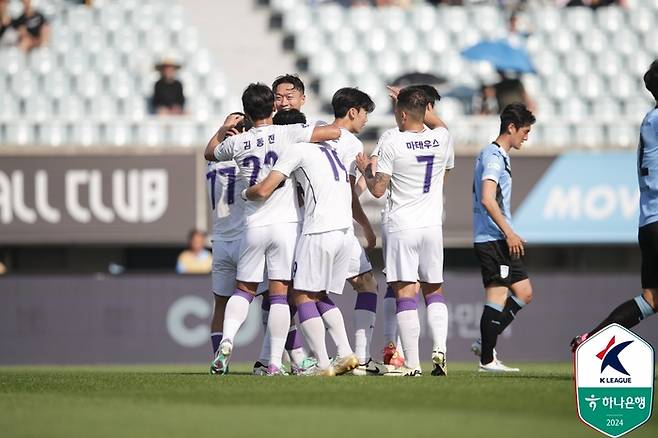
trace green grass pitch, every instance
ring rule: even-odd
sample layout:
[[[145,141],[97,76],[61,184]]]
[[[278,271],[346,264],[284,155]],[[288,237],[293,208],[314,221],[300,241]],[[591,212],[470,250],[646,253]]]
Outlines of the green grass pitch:
[[[434,438],[455,437],[591,437],[602,436],[581,423],[576,416],[571,364],[519,364],[524,372],[517,375],[494,376],[477,374],[473,363],[451,363],[448,377],[438,378],[429,375],[429,364],[424,365],[427,374],[420,378],[361,377],[345,376],[333,378],[259,377],[248,375],[250,366],[233,364],[229,376],[210,376],[205,365],[189,366],[71,367],[0,367],[0,436],[5,437],[257,437],[262,438],[285,437],[376,437],[430,437]],[[629,435],[635,437],[658,437],[658,421],[653,419]]]

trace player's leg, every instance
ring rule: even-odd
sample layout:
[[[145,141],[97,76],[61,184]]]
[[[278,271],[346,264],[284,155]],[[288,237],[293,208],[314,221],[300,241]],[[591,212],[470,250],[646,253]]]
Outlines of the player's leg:
[[[350,262],[350,271],[348,281],[357,293],[355,305],[355,353],[361,365],[365,366],[371,359],[371,355],[370,348],[376,320],[377,300],[377,283],[374,275],[372,271],[372,267],[366,256],[365,251],[355,238],[357,247],[355,255],[354,248]],[[355,273],[359,275],[351,275]]]
[[[267,331],[269,335],[270,345],[270,357],[268,367],[268,374],[281,374],[283,354],[290,324],[290,311],[288,303],[288,290],[291,282],[287,280],[269,280],[270,310],[267,325]]]
[[[641,282],[643,290],[641,294],[619,305],[602,321],[592,330],[574,338],[571,342],[572,352],[590,336],[612,323],[616,323],[628,328],[635,326],[642,320],[656,313],[658,301],[658,264],[658,221],[640,228],[638,234],[638,239],[641,252]]]
[[[510,289],[511,293],[506,300],[502,313],[500,321],[499,333],[502,333],[512,322],[516,316],[526,305],[530,303],[533,297],[533,290],[532,285],[528,277],[526,269],[522,258],[510,259]]]
[[[213,356],[216,354],[223,335],[223,323],[226,306],[229,298],[227,297],[213,294],[214,300],[214,304],[212,317],[211,321],[210,332]]]
[[[326,375],[333,375],[335,372],[332,366],[327,352],[325,340],[325,326],[316,305],[316,293],[312,293],[295,290],[293,293],[294,301],[298,311],[298,316],[300,323],[300,328],[305,339],[317,361],[317,367],[320,372]]]
[[[441,226],[423,230],[422,242],[420,252],[422,256],[419,261],[418,277],[421,282],[420,286],[427,308],[427,322],[433,343],[432,360],[434,367],[431,374],[441,376],[447,373],[446,359],[447,347],[448,317],[448,310],[443,293],[443,240]]]
[[[507,296],[508,292],[507,286],[491,285],[485,288],[485,303],[481,317],[480,324],[480,330],[482,347],[480,358],[481,365],[486,365],[494,362],[494,351],[499,333],[500,320]]]
[[[302,374],[306,370],[316,364],[316,360],[314,358],[310,357],[308,351],[304,348],[300,329],[295,321],[295,316],[297,312],[297,308],[291,295],[289,295],[289,302],[291,318],[291,323],[286,342],[285,350],[289,356],[293,374]]]
[[[253,374],[258,375],[262,375],[266,374],[271,352],[269,334],[267,331],[267,323],[269,316],[270,304],[268,294],[267,292],[262,295],[261,313],[263,332],[264,336],[263,337],[261,348],[258,359],[254,364],[253,369]]]

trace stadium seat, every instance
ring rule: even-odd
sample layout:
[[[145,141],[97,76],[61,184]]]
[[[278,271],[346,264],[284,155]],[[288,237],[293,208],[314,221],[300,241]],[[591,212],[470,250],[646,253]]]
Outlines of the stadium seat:
[[[621,106],[618,100],[608,96],[603,96],[591,101],[592,114],[597,118],[603,121],[613,122],[622,116]]]
[[[2,93],[0,96],[0,122],[18,120],[20,113],[20,106],[18,100],[10,94],[6,93]]]
[[[4,141],[9,145],[13,145],[22,146],[32,144],[35,138],[35,130],[34,125],[22,120],[18,121],[8,122],[5,126],[5,137]]]
[[[62,70],[58,69],[41,77],[41,92],[52,97],[59,98],[70,95],[72,87],[71,79],[69,75]]]
[[[341,33],[347,30],[351,30],[351,27],[346,27],[345,24],[346,19],[343,7],[337,4],[331,3],[321,5],[315,9],[315,22],[319,24],[325,33]]]
[[[323,32],[314,27],[310,27],[299,32],[295,36],[295,51],[299,54],[306,57],[325,49],[326,42]]]
[[[47,75],[55,69],[57,64],[57,60],[56,53],[48,47],[44,47],[35,49],[30,52],[28,57],[30,69],[34,72],[36,72],[42,75]]]
[[[603,8],[598,8],[595,13],[597,22],[600,28],[612,34],[614,34],[622,29],[625,25],[625,19],[624,14],[621,8],[613,7],[605,7]]]
[[[595,27],[589,30],[586,36],[581,37],[581,44],[584,49],[590,53],[595,55],[600,53],[609,48],[609,42],[607,34],[601,30]]]
[[[464,114],[463,104],[457,99],[449,97],[446,97],[441,99],[440,103],[437,107],[437,112],[441,118],[447,121],[455,120],[456,119]]]
[[[87,116],[86,108],[84,102],[77,96],[71,95],[69,96],[65,96],[56,100],[57,115],[60,119],[68,121],[76,121],[82,119]]]
[[[371,66],[370,63],[370,57],[366,53],[358,49],[346,54],[345,54],[343,63],[346,72],[354,76],[362,75],[370,71]]]
[[[412,27],[418,31],[426,34],[435,31],[437,26],[437,8],[426,4],[420,4],[412,9],[410,12],[409,21]],[[354,8],[357,10],[366,8]]]
[[[109,121],[104,127],[103,142],[111,146],[125,146],[133,144],[134,139],[132,133],[132,128],[128,123],[121,121]]]
[[[167,143],[176,146],[184,146],[189,147],[198,145],[199,141],[197,133],[197,124],[191,120],[176,120],[170,125],[169,130],[171,135],[168,138]]]
[[[129,96],[121,99],[121,105],[123,117],[127,120],[132,121],[141,121],[146,117],[147,113],[147,106],[146,99],[141,96]]]
[[[2,62],[0,62],[0,68],[7,73],[14,75],[25,70],[26,64],[26,57],[18,48],[14,47],[0,49],[0,57],[2,58]]]
[[[75,78],[75,85],[77,93],[83,98],[92,99],[97,96],[101,93],[102,83],[102,77],[93,71],[87,71]]]
[[[407,57],[407,61],[405,64],[408,66],[410,71],[425,73],[433,73],[435,70],[434,62],[435,58],[429,52],[425,51],[414,51]]]
[[[552,120],[542,124],[542,128],[544,132],[542,136],[543,140],[542,140],[545,145],[559,148],[565,147],[572,144],[571,126],[567,123]]]
[[[335,32],[330,34],[329,39],[332,48],[338,52],[342,54],[351,52],[353,50],[357,47],[357,37],[355,33],[350,29],[345,29],[340,32]]]
[[[599,76],[593,75],[583,76],[579,79],[578,84],[578,93],[583,97],[594,100],[602,96],[604,92],[604,85],[602,80]]]
[[[38,83],[36,75],[30,70],[27,70],[21,73],[13,75],[10,80],[12,89],[14,93],[17,97],[26,98],[36,93]]]
[[[575,96],[570,96],[562,101],[560,106],[562,115],[570,120],[577,121],[581,121],[588,117],[589,110],[588,106],[584,101],[579,98]]]
[[[24,113],[24,117],[30,121],[41,122],[51,119],[54,111],[54,106],[51,98],[42,94],[35,94],[23,100],[25,109]]]
[[[388,7],[376,8],[376,21],[382,26],[391,34],[396,34],[402,31],[408,24],[405,10],[395,6]]]
[[[112,32],[116,31],[126,23],[127,17],[124,9],[117,5],[113,5],[113,7],[105,7],[97,5],[94,1],[95,13],[95,25],[99,26]]]
[[[87,105],[90,110],[90,114],[95,120],[104,121],[109,121],[116,120],[119,113],[117,100],[112,95],[100,95],[88,100]]]
[[[70,74],[76,76],[89,71],[92,65],[90,56],[87,52],[80,48],[75,48],[62,55],[63,67]]]
[[[38,143],[54,147],[63,146],[69,144],[69,138],[67,134],[67,129],[66,125],[59,121],[50,120],[39,124],[38,135],[36,139]]]
[[[163,144],[164,140],[163,130],[162,128],[164,121],[148,120],[137,125],[137,136],[135,140],[139,145],[148,146],[159,146]]]
[[[576,78],[581,78],[586,76],[593,77],[592,72],[592,59],[589,54],[579,49],[575,49],[568,52],[564,55],[564,67],[570,75]]]
[[[577,34],[587,38],[587,34],[593,26],[594,17],[593,16],[593,11],[587,7],[570,7],[565,10],[566,20],[566,24],[568,28]]]
[[[592,148],[599,147],[603,144],[605,139],[604,132],[600,124],[590,120],[586,123],[575,123],[575,137],[579,146],[583,146]]]
[[[98,144],[100,139],[99,127],[96,123],[86,120],[84,121],[79,121],[72,123],[71,136],[70,141],[71,145],[89,147]]]
[[[631,148],[637,146],[639,141],[639,126],[635,126],[626,124],[612,123],[607,126],[606,144],[623,147]]]
[[[376,67],[385,80],[389,80],[393,79],[404,73],[408,73],[408,71],[403,71],[407,67],[402,64],[401,58],[397,52],[391,51],[384,51],[377,55],[375,62]]]

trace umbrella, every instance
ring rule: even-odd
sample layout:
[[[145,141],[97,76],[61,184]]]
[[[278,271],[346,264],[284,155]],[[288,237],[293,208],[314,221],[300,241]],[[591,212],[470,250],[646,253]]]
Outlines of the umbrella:
[[[483,41],[462,51],[461,55],[469,60],[480,61],[489,61],[497,70],[508,71],[514,71],[522,73],[534,73],[535,71],[529,56],[525,49],[511,46],[506,40],[499,40],[497,41]]]
[[[429,85],[439,85],[448,81],[443,77],[428,73],[415,72],[411,72],[403,75],[399,77],[394,80],[392,85],[403,87],[414,85],[428,84]]]

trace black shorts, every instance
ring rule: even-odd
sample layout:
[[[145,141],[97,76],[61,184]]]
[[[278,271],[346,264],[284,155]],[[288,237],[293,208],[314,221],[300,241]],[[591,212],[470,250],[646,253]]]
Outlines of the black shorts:
[[[642,288],[647,289],[653,289],[658,288],[658,221],[639,228],[638,235],[638,239],[641,252],[641,278]]]
[[[494,241],[474,244],[475,251],[480,263],[483,283],[485,288],[492,286],[504,286],[509,288],[512,285],[528,278],[527,272],[522,257],[513,259],[510,255],[508,246],[505,240]]]

